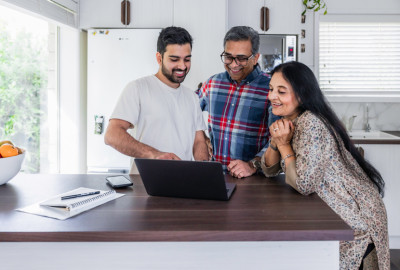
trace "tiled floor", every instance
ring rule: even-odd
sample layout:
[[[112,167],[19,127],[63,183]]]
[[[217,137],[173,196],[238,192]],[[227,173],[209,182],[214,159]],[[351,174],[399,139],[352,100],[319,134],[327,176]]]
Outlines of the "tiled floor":
[[[400,270],[400,249],[392,249],[390,250],[391,262],[391,270]]]

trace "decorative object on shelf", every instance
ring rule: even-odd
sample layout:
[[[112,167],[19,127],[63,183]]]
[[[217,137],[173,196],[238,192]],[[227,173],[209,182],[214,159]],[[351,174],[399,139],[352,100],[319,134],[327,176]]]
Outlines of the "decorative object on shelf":
[[[305,30],[306,29],[302,29],[301,32],[301,38],[305,39],[304,38],[306,37]]]
[[[130,1],[128,0],[123,0],[121,3],[121,20],[122,24],[127,25],[131,24],[130,23]]]
[[[303,6],[304,6],[304,10],[302,13],[302,15],[306,15],[305,14],[307,10],[307,9],[312,10],[315,12],[317,12],[322,9],[325,9],[324,14],[325,16],[327,13],[327,6],[324,0],[302,0]]]
[[[301,23],[304,24],[306,20],[306,15],[302,15],[301,18]]]
[[[269,9],[266,7],[262,7],[260,11],[260,27],[263,31],[267,31],[269,28]]]
[[[305,44],[301,44],[301,53],[305,53]]]

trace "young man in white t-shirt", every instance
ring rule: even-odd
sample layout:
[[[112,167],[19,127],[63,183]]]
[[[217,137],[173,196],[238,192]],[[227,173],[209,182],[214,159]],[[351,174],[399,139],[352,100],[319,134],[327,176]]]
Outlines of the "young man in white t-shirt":
[[[158,38],[156,58],[160,68],[156,74],[141,78],[131,82],[124,89],[111,116],[105,136],[105,143],[122,153],[132,157],[158,159],[208,160],[209,158],[204,132],[206,128],[197,96],[191,89],[181,85],[190,69],[191,63],[192,37],[185,29],[178,27],[168,27],[162,30]],[[127,131],[136,126],[136,140]],[[132,168],[130,173],[135,173],[137,168]]]

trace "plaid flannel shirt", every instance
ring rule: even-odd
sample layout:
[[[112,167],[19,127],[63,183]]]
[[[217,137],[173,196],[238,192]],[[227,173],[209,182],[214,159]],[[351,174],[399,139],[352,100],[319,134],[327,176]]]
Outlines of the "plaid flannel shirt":
[[[269,125],[279,118],[271,113],[271,107],[268,99],[270,76],[262,72],[258,64],[257,64],[252,72],[243,80],[239,84],[231,79],[228,72],[217,74],[208,79],[197,92],[200,99],[200,105],[203,111],[209,111],[208,122],[208,129],[213,150],[213,160],[221,162],[225,171],[227,171],[227,166],[231,161],[236,159],[244,161],[249,161],[257,156],[261,157],[269,145]]]

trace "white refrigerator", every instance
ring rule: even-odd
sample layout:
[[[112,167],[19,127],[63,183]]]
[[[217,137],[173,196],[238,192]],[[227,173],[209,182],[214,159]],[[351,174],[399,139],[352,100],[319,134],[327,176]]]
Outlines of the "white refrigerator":
[[[157,39],[161,29],[90,29],[88,32],[88,60],[87,127],[87,169],[88,173],[128,173],[130,168],[130,157],[124,155],[104,143],[104,134],[107,127],[110,116],[123,89],[127,83],[138,78],[156,73],[158,69],[158,65],[156,61]]]

